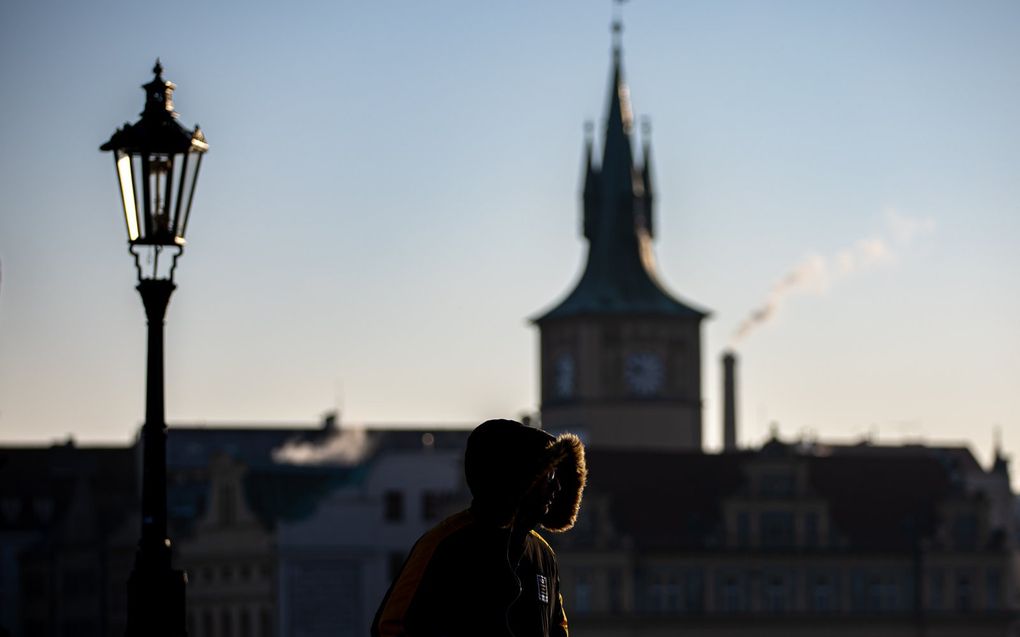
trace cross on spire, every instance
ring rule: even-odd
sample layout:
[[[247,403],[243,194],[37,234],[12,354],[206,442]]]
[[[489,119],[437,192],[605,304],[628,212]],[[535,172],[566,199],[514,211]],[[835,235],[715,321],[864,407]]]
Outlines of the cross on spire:
[[[611,25],[612,40],[614,53],[618,56],[622,43],[622,34],[623,30],[622,13],[622,5],[627,0],[613,0],[614,7],[613,14],[613,19]]]

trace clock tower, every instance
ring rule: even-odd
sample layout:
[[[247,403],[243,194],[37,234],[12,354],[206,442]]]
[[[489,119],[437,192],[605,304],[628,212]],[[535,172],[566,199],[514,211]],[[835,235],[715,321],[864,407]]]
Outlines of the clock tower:
[[[604,133],[601,162],[596,165],[590,133],[587,140],[582,197],[583,235],[588,245],[587,261],[581,279],[562,301],[533,320],[540,332],[541,408],[543,427],[549,430],[569,430],[578,433],[595,447],[699,450],[702,443],[700,349],[700,325],[707,313],[678,300],[657,278],[652,244],[654,233],[649,133],[645,129],[641,166],[635,165],[631,142],[632,116],[627,88],[623,80],[620,44],[614,43],[608,117]]]

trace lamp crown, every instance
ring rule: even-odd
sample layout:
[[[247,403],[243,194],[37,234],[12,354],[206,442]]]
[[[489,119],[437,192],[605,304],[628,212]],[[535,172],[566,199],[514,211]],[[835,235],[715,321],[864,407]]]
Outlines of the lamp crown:
[[[173,103],[173,92],[177,86],[173,83],[162,78],[163,66],[157,57],[153,70],[154,77],[152,81],[142,86],[146,93],[146,103],[142,115],[151,114],[168,114],[173,117],[177,116]]]

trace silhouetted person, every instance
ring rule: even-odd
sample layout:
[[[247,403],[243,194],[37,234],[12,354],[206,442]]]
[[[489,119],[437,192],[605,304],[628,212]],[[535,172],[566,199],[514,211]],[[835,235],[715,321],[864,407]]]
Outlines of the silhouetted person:
[[[473,497],[471,507],[440,522],[417,541],[377,612],[372,629],[373,637],[567,637],[567,621],[559,588],[558,567],[554,551],[534,529],[539,526],[554,533],[572,528],[578,512],[586,477],[583,443],[571,433],[557,437],[511,420],[489,420],[480,425],[470,434],[465,455],[465,475]]]

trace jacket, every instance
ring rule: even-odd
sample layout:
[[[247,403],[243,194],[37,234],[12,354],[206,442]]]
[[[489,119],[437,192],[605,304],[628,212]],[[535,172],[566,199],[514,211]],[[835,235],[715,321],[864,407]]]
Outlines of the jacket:
[[[522,499],[544,477],[554,470],[560,488],[539,521],[540,528],[557,533],[572,528],[579,511],[586,475],[583,445],[572,433],[557,437],[513,421],[499,420],[484,422],[470,435],[465,456],[465,476],[473,497],[471,507],[440,522],[417,541],[378,609],[372,628],[372,637],[568,637],[568,624],[559,587],[558,565],[554,551],[536,530],[515,527]]]

